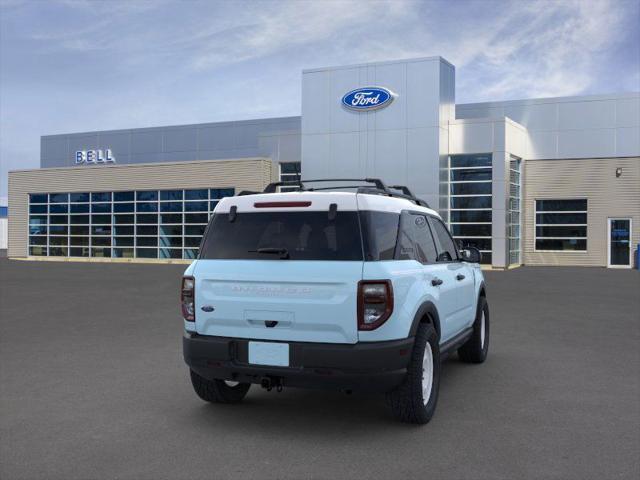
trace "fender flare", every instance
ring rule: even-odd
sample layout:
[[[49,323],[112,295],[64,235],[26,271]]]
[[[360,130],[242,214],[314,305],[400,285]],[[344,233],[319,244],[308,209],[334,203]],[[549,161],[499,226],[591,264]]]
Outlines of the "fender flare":
[[[426,301],[419,307],[413,319],[409,334],[410,337],[414,337],[416,335],[417,331],[419,325],[427,315],[431,318],[439,339],[441,334],[441,329],[439,316],[438,311],[434,303],[430,301]]]

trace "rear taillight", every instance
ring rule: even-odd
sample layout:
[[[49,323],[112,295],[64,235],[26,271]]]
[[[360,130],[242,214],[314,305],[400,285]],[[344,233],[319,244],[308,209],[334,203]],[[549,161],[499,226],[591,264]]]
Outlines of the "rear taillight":
[[[187,321],[195,322],[195,278],[188,276],[182,277],[181,296],[181,305],[183,318]]]
[[[365,281],[360,281],[358,285],[358,330],[372,330],[377,328],[385,322],[390,317],[393,310],[393,292],[392,285],[390,280],[369,280]]]

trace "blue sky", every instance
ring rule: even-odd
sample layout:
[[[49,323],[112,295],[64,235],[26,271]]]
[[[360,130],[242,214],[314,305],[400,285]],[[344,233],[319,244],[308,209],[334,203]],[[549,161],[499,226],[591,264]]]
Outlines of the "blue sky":
[[[640,91],[640,0],[476,1],[302,1],[288,2],[144,1],[0,0],[0,197],[6,196],[7,171],[39,166],[39,137],[46,134],[293,115],[300,114],[300,72],[304,68],[423,56],[440,55],[456,65],[457,103],[535,97]]]

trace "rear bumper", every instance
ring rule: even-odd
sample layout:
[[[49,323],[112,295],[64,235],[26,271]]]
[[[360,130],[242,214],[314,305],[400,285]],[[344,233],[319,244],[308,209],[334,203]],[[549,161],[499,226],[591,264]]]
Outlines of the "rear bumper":
[[[290,347],[290,367],[280,367],[248,364],[248,339],[208,336],[186,332],[183,338],[183,347],[184,359],[189,367],[204,378],[233,380],[245,383],[261,383],[263,378],[270,377],[284,386],[329,389],[380,392],[390,391],[400,384],[405,377],[415,338],[381,342],[360,343],[352,345],[297,342],[288,342]]]

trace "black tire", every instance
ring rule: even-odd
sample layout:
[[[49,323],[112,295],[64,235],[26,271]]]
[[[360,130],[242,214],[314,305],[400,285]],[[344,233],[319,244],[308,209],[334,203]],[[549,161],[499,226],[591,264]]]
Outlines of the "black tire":
[[[207,380],[190,369],[190,377],[195,392],[201,399],[208,402],[230,404],[240,403],[246,395],[251,385],[248,383],[239,383],[234,386],[227,385],[224,380]]]
[[[396,419],[403,422],[417,424],[427,424],[433,416],[435,411],[439,392],[440,370],[440,360],[438,336],[433,326],[427,323],[421,323],[418,328],[406,378],[400,386],[387,394],[387,403]],[[433,371],[431,391],[428,399],[423,398],[422,378],[423,374],[423,357],[427,348],[427,344],[431,347]]]
[[[473,332],[471,336],[463,346],[458,349],[458,354],[461,361],[468,363],[483,363],[486,359],[488,353],[490,332],[489,309],[488,304],[485,297],[480,297],[478,303],[476,318],[473,327]],[[482,332],[482,319],[484,315],[484,342]]]

